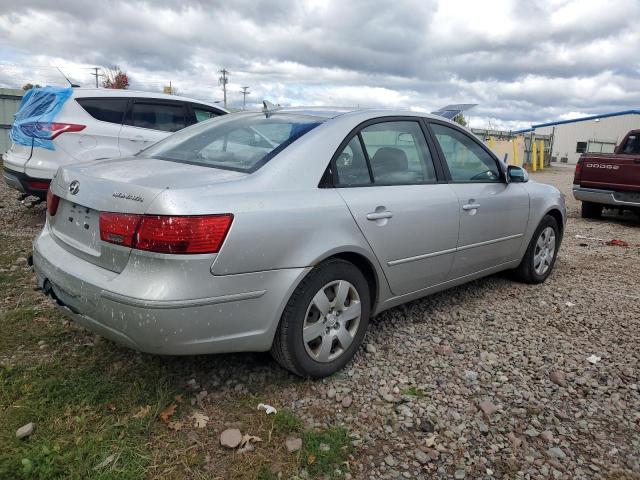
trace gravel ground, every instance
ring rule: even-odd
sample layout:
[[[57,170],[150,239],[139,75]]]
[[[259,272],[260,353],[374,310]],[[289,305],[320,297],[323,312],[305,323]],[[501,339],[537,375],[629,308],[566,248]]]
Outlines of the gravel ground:
[[[376,479],[381,478],[640,479],[640,285],[640,234],[638,218],[628,215],[588,221],[579,218],[579,206],[571,196],[572,169],[558,166],[531,176],[537,181],[554,184],[568,196],[569,220],[553,275],[541,286],[517,284],[500,275],[484,279],[390,310],[372,320],[365,346],[346,370],[320,382],[301,381],[286,374],[263,354],[219,355],[207,369],[191,365],[184,382],[195,381],[210,393],[211,402],[249,390],[256,395],[282,385],[269,400],[276,406],[289,408],[310,427],[347,426],[356,451],[342,471],[350,478]],[[28,209],[16,202],[17,195],[0,186],[0,234],[14,238],[17,250],[26,251],[44,220],[43,204]],[[611,238],[627,241],[630,247],[606,245]]]

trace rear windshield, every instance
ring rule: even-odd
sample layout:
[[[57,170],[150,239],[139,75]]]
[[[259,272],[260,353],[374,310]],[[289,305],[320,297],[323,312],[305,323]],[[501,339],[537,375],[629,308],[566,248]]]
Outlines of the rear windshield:
[[[234,117],[226,116],[185,129],[141,152],[140,156],[244,172],[253,172],[259,168],[297,139],[320,124],[323,120],[316,117],[297,115],[275,114],[266,119],[265,114],[247,114]]]

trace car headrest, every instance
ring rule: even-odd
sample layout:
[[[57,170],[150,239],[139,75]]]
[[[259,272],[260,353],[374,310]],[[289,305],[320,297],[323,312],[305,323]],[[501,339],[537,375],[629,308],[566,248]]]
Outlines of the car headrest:
[[[381,174],[404,173],[408,171],[408,160],[404,151],[398,148],[390,147],[382,147],[377,150],[372,159],[372,168],[377,174]]]

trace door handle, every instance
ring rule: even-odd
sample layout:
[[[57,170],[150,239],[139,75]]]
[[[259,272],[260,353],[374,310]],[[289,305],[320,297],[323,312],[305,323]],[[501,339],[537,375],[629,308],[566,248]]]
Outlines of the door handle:
[[[462,209],[466,211],[470,210],[474,210],[480,208],[480,204],[476,203],[469,203],[471,204],[467,204],[463,205]]]
[[[383,219],[388,219],[392,217],[393,213],[390,211],[382,211],[380,212],[372,212],[367,214],[366,216],[367,220],[373,221]]]

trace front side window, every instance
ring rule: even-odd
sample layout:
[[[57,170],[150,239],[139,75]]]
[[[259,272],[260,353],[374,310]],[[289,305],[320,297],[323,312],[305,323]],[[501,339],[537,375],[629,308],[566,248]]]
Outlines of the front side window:
[[[299,115],[276,114],[267,118],[262,114],[245,115],[232,118],[226,116],[219,121],[197,124],[173,135],[140,153],[141,156],[244,172],[252,172],[259,168],[297,139],[322,123],[322,118]],[[279,132],[278,136],[272,133]]]
[[[577,142],[576,147],[576,153],[586,153],[587,151],[587,142]]]
[[[472,182],[489,183],[501,181],[500,173],[496,161],[476,142],[465,134],[455,129],[442,125],[433,123],[431,127],[443,154],[453,182]]]
[[[175,104],[177,105],[148,102],[135,102],[132,111],[132,122],[133,126],[169,132],[175,132],[186,127],[185,115],[183,105]]]
[[[127,98],[112,98],[105,97],[101,98],[78,98],[76,100],[86,112],[90,114],[94,118],[101,121],[117,124],[122,124],[123,119],[127,108],[128,100]]]

